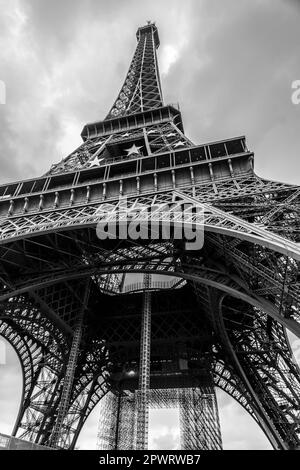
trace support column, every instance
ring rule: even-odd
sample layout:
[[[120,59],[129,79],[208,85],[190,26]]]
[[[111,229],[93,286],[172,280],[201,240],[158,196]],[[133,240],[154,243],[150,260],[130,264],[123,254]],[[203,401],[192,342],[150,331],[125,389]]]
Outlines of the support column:
[[[123,394],[121,404],[121,408],[119,416],[119,429],[118,446],[118,450],[132,450],[135,448],[136,436],[136,398],[135,394],[130,391],[124,391]]]
[[[204,386],[200,387],[180,390],[180,437],[182,450],[222,450],[222,445],[219,418],[215,394],[213,386]]]
[[[143,306],[141,332],[140,353],[139,384],[137,406],[137,435],[136,450],[147,450],[148,446],[148,431],[149,409],[149,403],[150,371],[151,341],[151,293],[146,290],[150,288],[151,278],[150,274],[144,274],[144,289],[145,287]]]
[[[73,384],[82,335],[83,319],[85,310],[87,306],[89,294],[89,282],[88,282],[85,289],[83,303],[75,327],[71,346],[63,383],[63,387],[62,391],[55,424],[50,441],[51,447],[57,448],[63,435],[63,423],[68,411],[69,407]]]
[[[99,450],[132,450],[135,448],[136,426],[136,397],[135,393],[128,390],[124,390],[118,394],[109,393],[104,397],[101,412],[101,418],[99,422],[98,441],[97,445]]]
[[[121,396],[122,394],[120,390],[117,396],[117,407],[116,424],[115,439],[114,450],[118,450],[119,446],[119,432],[121,415],[120,410],[121,412]]]
[[[113,450],[118,449],[118,445],[116,448],[116,442],[118,433],[117,428],[117,421],[119,418],[117,415],[116,409],[120,406],[120,395],[117,395],[111,392],[109,392],[103,399],[101,403],[101,417],[99,423],[99,429],[97,439],[97,446],[98,450]]]

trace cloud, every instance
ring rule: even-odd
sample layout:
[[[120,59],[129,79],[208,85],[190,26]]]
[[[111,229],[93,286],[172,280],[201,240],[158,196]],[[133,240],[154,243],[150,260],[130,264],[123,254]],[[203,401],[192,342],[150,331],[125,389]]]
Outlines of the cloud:
[[[180,448],[179,423],[179,410],[175,409],[151,409],[149,416],[149,449],[153,450],[157,449],[164,450],[174,450]]]
[[[103,118],[111,106],[122,84],[136,44],[135,30],[149,19],[157,21],[162,46],[158,52],[163,74],[163,89],[166,102],[180,102],[187,133],[197,143],[246,134],[250,148],[256,152],[255,163],[256,171],[265,177],[299,184],[299,152],[300,144],[299,121],[300,106],[293,105],[290,98],[292,80],[300,79],[299,64],[300,37],[299,32],[300,9],[298,1],[260,0],[207,0],[182,2],[178,0],[75,0],[0,0],[1,80],[6,84],[7,104],[0,106],[0,183],[42,175],[55,162],[59,160],[80,144],[80,131],[85,123]],[[260,448],[268,445],[260,430],[232,399],[218,393],[225,448]],[[0,387],[1,431],[9,433],[16,415],[20,396],[21,371],[16,358],[12,357],[8,365],[0,369]],[[82,448],[94,447],[98,421],[96,409],[85,427],[80,439]],[[153,445],[174,446],[177,435],[173,426],[158,438],[154,436]]]
[[[208,2],[197,2],[191,18],[185,52],[172,68],[164,81],[168,99],[172,102],[179,98],[185,119],[186,131],[196,143],[220,139],[235,135],[247,135],[250,149],[256,152],[256,171],[266,177],[295,183],[299,182],[299,152],[300,136],[298,129],[300,107],[291,104],[291,82],[299,76],[299,62],[296,52],[300,46],[300,36],[297,28],[300,18],[300,9],[293,4],[277,1],[235,1],[221,2],[212,0]],[[283,153],[289,164],[283,165]]]
[[[217,398],[218,402],[223,444],[223,448],[226,450],[254,450],[263,449],[267,450],[272,448],[266,437],[260,428],[247,412],[232,398],[220,389],[217,389]]]

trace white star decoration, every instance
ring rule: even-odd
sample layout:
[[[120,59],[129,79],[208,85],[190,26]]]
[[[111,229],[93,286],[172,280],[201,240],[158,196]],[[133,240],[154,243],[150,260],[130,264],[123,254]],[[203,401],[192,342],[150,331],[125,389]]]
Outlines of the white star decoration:
[[[125,149],[127,153],[127,157],[128,156],[136,154],[140,154],[139,148],[140,150],[142,147],[143,146],[139,146],[137,147],[134,143],[131,148],[127,149]]]
[[[177,142],[175,145],[174,143],[174,149],[176,147],[183,146],[186,144],[182,141]]]
[[[89,162],[89,167],[95,166],[99,166],[101,161],[103,160],[103,158],[99,160],[98,156],[97,155],[94,159]]]

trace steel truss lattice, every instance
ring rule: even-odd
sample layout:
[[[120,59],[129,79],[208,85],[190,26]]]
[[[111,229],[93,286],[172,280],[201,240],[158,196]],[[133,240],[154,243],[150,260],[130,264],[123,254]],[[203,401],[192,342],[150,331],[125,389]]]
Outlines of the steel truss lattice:
[[[150,409],[169,408],[178,409],[180,417],[180,442],[182,450],[220,450],[222,446],[218,412],[215,394],[213,387],[207,385],[200,388],[168,389],[148,389],[147,404]],[[100,416],[98,438],[98,450],[120,450],[137,449],[139,445],[137,433],[137,419],[139,403],[139,392],[124,391],[120,393],[107,395],[102,403]]]
[[[167,403],[165,396],[174,396],[181,410],[182,447],[221,448],[221,442],[214,390],[218,386],[240,403],[258,424],[276,449],[297,449],[300,445],[300,373],[292,354],[286,332],[287,328],[300,338],[300,186],[262,179],[254,173],[253,156],[243,136],[195,146],[185,135],[180,111],[177,106],[163,104],[156,53],[159,43],[157,27],[150,23],[137,31],[137,47],[123,86],[106,119],[83,126],[83,144],[41,177],[0,186],[0,334],[9,341],[18,354],[23,372],[23,396],[13,435],[40,445],[69,449],[75,448],[79,434],[92,410],[103,400],[100,438],[110,448],[134,448],[139,433],[141,446],[146,445],[147,410],[151,403]],[[139,227],[142,222],[155,229],[148,238],[100,238],[96,228],[120,221],[124,227]],[[204,232],[204,245],[196,250],[187,249],[187,237],[176,238],[175,234],[184,217],[184,227]],[[141,355],[141,326],[144,311],[148,314]],[[136,404],[144,382],[143,413]],[[143,276],[153,279],[148,287],[142,284]],[[161,226],[168,226],[168,237],[163,237]],[[134,283],[127,284],[127,273],[135,277]],[[147,358],[144,369],[140,360],[146,350]],[[137,421],[143,415],[143,424],[138,430]],[[153,280],[155,275],[165,276],[162,280]]]

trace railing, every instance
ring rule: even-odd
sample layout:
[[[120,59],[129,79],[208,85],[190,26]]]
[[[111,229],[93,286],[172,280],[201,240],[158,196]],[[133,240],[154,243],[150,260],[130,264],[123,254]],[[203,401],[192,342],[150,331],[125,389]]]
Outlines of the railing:
[[[180,285],[186,282],[185,281],[181,279],[177,278],[171,281],[167,280],[168,281],[157,281],[151,280],[149,286],[147,290],[154,290],[169,289],[178,288],[182,286]],[[135,283],[129,284],[123,287],[123,289],[122,293],[126,293],[140,291],[146,290],[143,282],[137,282]],[[178,287],[177,286],[178,283]]]
[[[98,167],[75,169],[67,173],[54,174],[34,179],[19,181],[8,184],[0,184],[0,200],[4,201],[10,198],[21,196],[25,197],[27,195],[44,193],[49,190],[45,188],[47,177],[49,180],[47,187],[52,188],[48,191],[54,191],[61,188],[61,185],[73,187],[74,185],[72,178],[65,183],[60,181],[68,175],[74,175],[74,179],[77,172],[89,172],[106,166],[112,163],[122,163],[140,159],[142,157],[132,156],[118,156],[116,157],[103,159]],[[229,139],[225,139],[221,141],[215,141],[207,143],[203,145],[194,145],[182,149],[178,149],[171,151],[178,153],[188,151],[199,152],[206,147],[207,157],[202,160],[207,163],[222,157],[233,157],[249,151],[247,150],[244,137],[236,137]],[[208,157],[211,153],[211,147],[225,144],[224,151],[219,157],[209,158]],[[242,142],[243,149],[235,150],[226,147],[230,145],[235,142]],[[164,152],[160,154],[143,155],[142,158],[159,157],[170,154],[170,152]],[[20,192],[20,185],[25,183],[31,184],[31,188],[27,191]],[[186,165],[190,165],[194,163],[199,163],[199,160],[194,161],[191,157],[186,163]],[[52,183],[52,178],[56,181],[59,179],[59,184]],[[36,189],[36,183],[39,182],[38,189]],[[162,168],[156,168],[156,170],[160,170]],[[84,185],[86,181],[81,184]]]
[[[11,436],[6,435],[4,434],[0,434],[0,450],[53,450],[52,448],[40,445]]]

